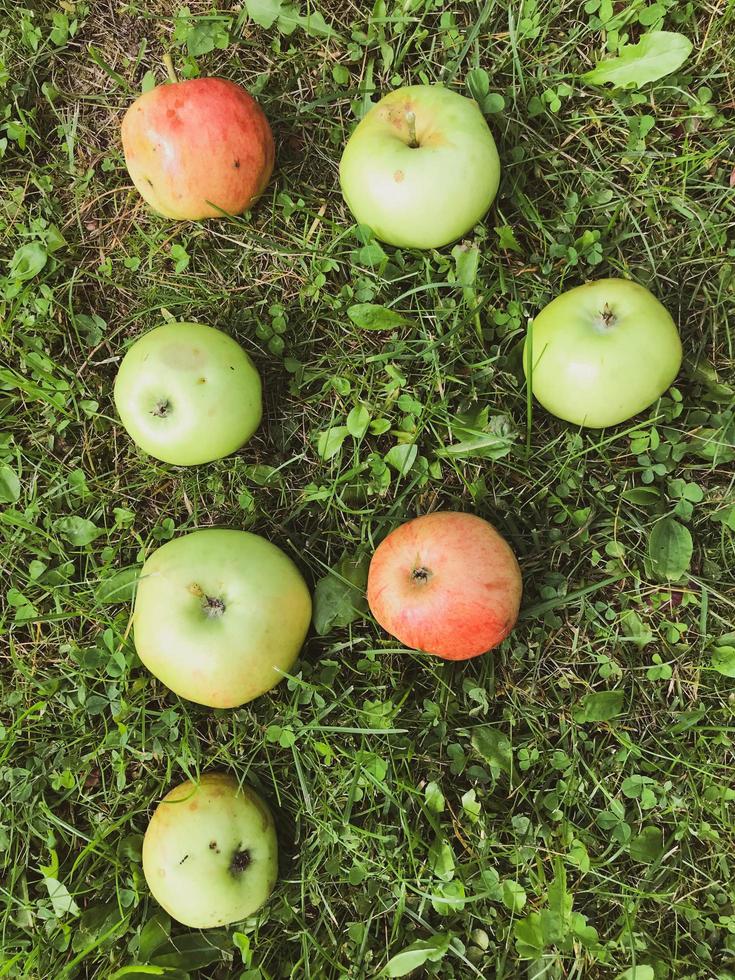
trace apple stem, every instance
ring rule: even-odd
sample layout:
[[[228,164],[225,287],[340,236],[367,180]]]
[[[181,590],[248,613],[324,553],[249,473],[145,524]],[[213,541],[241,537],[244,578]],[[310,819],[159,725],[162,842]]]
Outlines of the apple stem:
[[[405,115],[408,128],[409,140],[408,144],[410,148],[417,148],[419,145],[416,133],[416,122],[415,113],[412,111],[407,111]]]
[[[172,57],[170,53],[166,53],[163,57],[163,63],[166,69],[169,80],[172,84],[176,84],[179,80],[174,67]]]

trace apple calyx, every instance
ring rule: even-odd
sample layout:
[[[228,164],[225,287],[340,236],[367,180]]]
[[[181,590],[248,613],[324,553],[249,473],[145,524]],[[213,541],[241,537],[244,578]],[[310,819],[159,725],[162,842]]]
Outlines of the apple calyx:
[[[420,585],[425,584],[432,578],[433,574],[429,569],[424,566],[418,566],[411,570],[411,582]]]
[[[251,855],[249,849],[244,849],[240,846],[234,853],[230,862],[229,869],[231,873],[235,876],[242,874],[249,866],[251,862]]]
[[[151,414],[157,417],[163,418],[169,414],[171,406],[169,399],[161,399],[152,410]]]
[[[198,584],[192,583],[188,588],[191,594],[202,600],[202,608],[205,614],[211,618],[215,618],[224,614],[226,607],[224,601],[220,598],[207,595]]]
[[[602,323],[605,328],[611,328],[615,323],[617,318],[610,307],[608,303],[605,303],[604,307],[600,314],[600,316]]]

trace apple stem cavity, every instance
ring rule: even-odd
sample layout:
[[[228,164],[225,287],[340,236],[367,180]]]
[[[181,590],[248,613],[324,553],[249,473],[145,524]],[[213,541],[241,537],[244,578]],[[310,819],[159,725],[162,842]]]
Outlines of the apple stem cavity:
[[[173,63],[172,57],[170,53],[166,53],[163,57],[163,63],[166,69],[169,81],[173,84],[177,84],[179,80],[175,69]]]
[[[416,133],[416,119],[414,111],[407,111],[405,114],[405,118],[407,123],[409,139],[408,146],[411,148],[418,148],[419,144]]]
[[[236,876],[245,871],[249,866],[251,862],[250,850],[239,848],[233,855],[230,864],[230,872]]]

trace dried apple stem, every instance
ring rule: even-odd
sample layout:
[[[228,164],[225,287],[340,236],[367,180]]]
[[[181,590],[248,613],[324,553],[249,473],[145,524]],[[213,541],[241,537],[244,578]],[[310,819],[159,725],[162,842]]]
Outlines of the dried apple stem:
[[[419,144],[418,143],[416,133],[416,120],[414,111],[410,111],[405,113],[405,116],[408,128],[409,140],[408,146],[412,148],[417,148]]]
[[[167,74],[169,79],[172,84],[176,84],[179,80],[174,67],[172,57],[170,53],[166,53],[163,57],[163,63],[166,68]]]

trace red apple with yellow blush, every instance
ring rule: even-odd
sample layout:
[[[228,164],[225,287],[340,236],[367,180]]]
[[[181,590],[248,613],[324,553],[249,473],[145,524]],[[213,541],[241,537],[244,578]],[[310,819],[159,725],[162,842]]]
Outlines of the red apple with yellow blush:
[[[440,511],[408,521],[391,532],[376,549],[369,568],[367,596],[371,612],[380,625],[404,645],[449,660],[465,660],[482,654],[496,646],[510,633],[518,617],[522,591],[521,573],[511,547],[491,524],[476,515],[447,511]]]
[[[240,86],[225,79],[209,77],[161,85],[141,95],[126,112],[122,124],[122,142],[127,168],[136,187],[150,206],[161,215],[175,219],[194,220],[240,214],[249,208],[266,187],[273,169],[275,152],[272,133],[265,115],[256,101]]]

